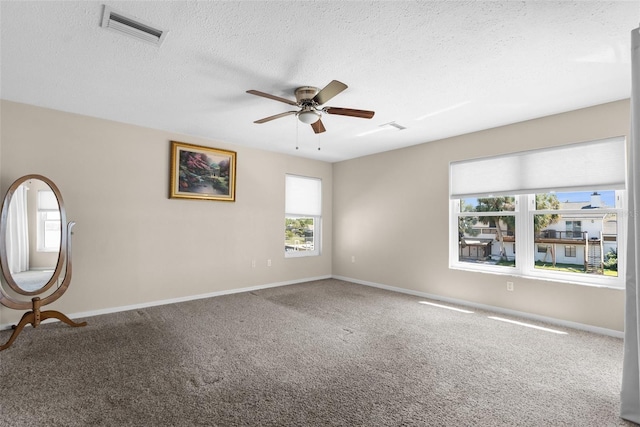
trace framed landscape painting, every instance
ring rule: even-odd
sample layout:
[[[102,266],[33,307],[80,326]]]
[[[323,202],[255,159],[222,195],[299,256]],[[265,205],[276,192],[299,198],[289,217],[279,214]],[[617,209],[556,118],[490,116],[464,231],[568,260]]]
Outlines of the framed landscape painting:
[[[170,198],[199,199],[204,200],[235,201],[236,152],[184,143],[171,140],[171,181]]]

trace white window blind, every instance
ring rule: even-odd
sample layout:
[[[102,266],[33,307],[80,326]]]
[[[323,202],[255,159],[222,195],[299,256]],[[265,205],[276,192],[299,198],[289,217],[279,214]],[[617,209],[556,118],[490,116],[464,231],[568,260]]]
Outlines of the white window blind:
[[[290,175],[286,175],[285,213],[291,215],[298,215],[321,216],[321,179]]]
[[[38,193],[38,211],[58,211],[59,209],[58,202],[56,197],[53,191],[47,190],[39,190]]]
[[[450,199],[456,199],[494,195],[506,195],[544,193],[555,191],[576,191],[615,190],[626,189],[626,146],[624,136],[607,139],[515,153],[499,156],[450,163]]]

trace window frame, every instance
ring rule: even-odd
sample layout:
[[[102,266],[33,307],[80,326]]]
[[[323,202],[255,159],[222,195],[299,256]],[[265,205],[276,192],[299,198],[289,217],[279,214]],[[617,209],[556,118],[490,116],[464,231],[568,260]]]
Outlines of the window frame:
[[[320,241],[321,231],[321,216],[305,215],[289,215],[285,214],[285,220],[290,218],[297,219],[311,218],[314,220],[313,229],[313,243],[314,247],[312,250],[296,251],[298,250],[287,251],[285,248],[285,258],[290,258],[310,256],[319,256],[321,253],[321,245]]]
[[[313,256],[320,256],[322,252],[322,190],[322,179],[317,177],[289,174],[285,174],[285,211],[284,215],[285,221],[284,228],[286,233],[286,219],[294,219],[313,218],[313,249],[309,250],[293,250],[287,251],[285,244],[284,253],[285,258],[295,258]],[[311,180],[318,182],[318,199],[314,201],[314,207],[310,209],[317,212],[287,212],[287,198],[290,197],[287,187],[288,178],[292,179]]]
[[[449,267],[453,269],[471,270],[489,273],[502,274],[510,274],[518,265],[518,254],[516,257],[515,266],[504,266],[464,262],[459,260],[458,254],[459,252],[459,243],[458,220],[461,216],[480,217],[495,217],[498,212],[502,216],[514,216],[516,222],[516,231],[518,228],[518,221],[519,201],[517,196],[514,196],[514,201],[515,209],[511,211],[475,212],[474,211],[464,212],[460,212],[461,203],[460,199],[455,199],[450,201],[450,230],[450,239]],[[518,243],[518,239],[516,239],[514,249],[514,256],[520,249]],[[515,231],[516,237],[519,233]]]
[[[586,213],[577,209],[573,210],[536,210],[535,194],[514,195],[516,210],[512,212],[515,217],[515,251],[518,255],[514,267],[480,264],[460,261],[458,257],[459,245],[458,220],[461,216],[495,216],[495,212],[460,212],[461,199],[451,199],[449,206],[450,227],[449,240],[449,268],[459,270],[505,275],[530,279],[537,279],[581,285],[624,289],[625,283],[625,261],[624,256],[618,256],[617,276],[594,275],[583,273],[576,273],[546,270],[535,268],[535,254],[538,246],[535,242],[534,229],[534,216],[551,212],[556,213],[561,212],[565,215]],[[615,207],[599,208],[597,214],[615,214],[617,218],[617,248],[618,254],[626,254],[626,222],[621,220],[626,208],[626,190],[615,190]],[[508,211],[502,211],[501,216],[512,213]]]
[[[577,246],[575,245],[564,245],[565,258],[576,258],[577,256]]]

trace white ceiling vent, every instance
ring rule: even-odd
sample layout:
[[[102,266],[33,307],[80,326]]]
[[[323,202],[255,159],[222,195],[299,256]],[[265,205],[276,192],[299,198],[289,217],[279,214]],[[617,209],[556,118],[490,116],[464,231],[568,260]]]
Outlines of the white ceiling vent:
[[[403,126],[398,124],[395,121],[380,125],[380,127],[389,126],[395,128],[399,130],[404,130],[407,128]]]
[[[101,27],[124,34],[137,39],[160,46],[166,35],[167,31],[155,28],[148,24],[134,17],[128,16],[105,5],[102,20]]]

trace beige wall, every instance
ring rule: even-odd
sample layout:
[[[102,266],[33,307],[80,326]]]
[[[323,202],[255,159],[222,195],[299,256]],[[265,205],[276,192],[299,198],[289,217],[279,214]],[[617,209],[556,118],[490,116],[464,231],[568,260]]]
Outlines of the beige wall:
[[[48,177],[59,186],[66,207],[68,220],[77,222],[73,237],[73,279],[66,294],[47,308],[72,314],[261,285],[301,280],[331,275],[332,183],[332,167],[329,163],[231,145],[222,142],[175,134],[20,104],[2,101],[0,131],[0,190],[3,195],[14,180],[26,174],[35,173]],[[170,140],[178,141],[237,151],[237,175],[236,202],[220,202],[168,199]],[[321,257],[283,258],[284,186],[286,173],[320,177],[323,181],[323,251]],[[0,325],[18,321],[22,313],[2,307],[0,311]],[[267,268],[267,259],[272,259],[272,266]]]
[[[334,164],[333,171],[334,188],[333,275],[456,299],[619,331],[623,331],[624,291],[545,281],[452,270],[448,269],[448,164],[452,161],[598,139],[628,134],[630,113],[628,100],[626,100],[438,141]],[[506,291],[506,280],[515,281],[515,292]]]

